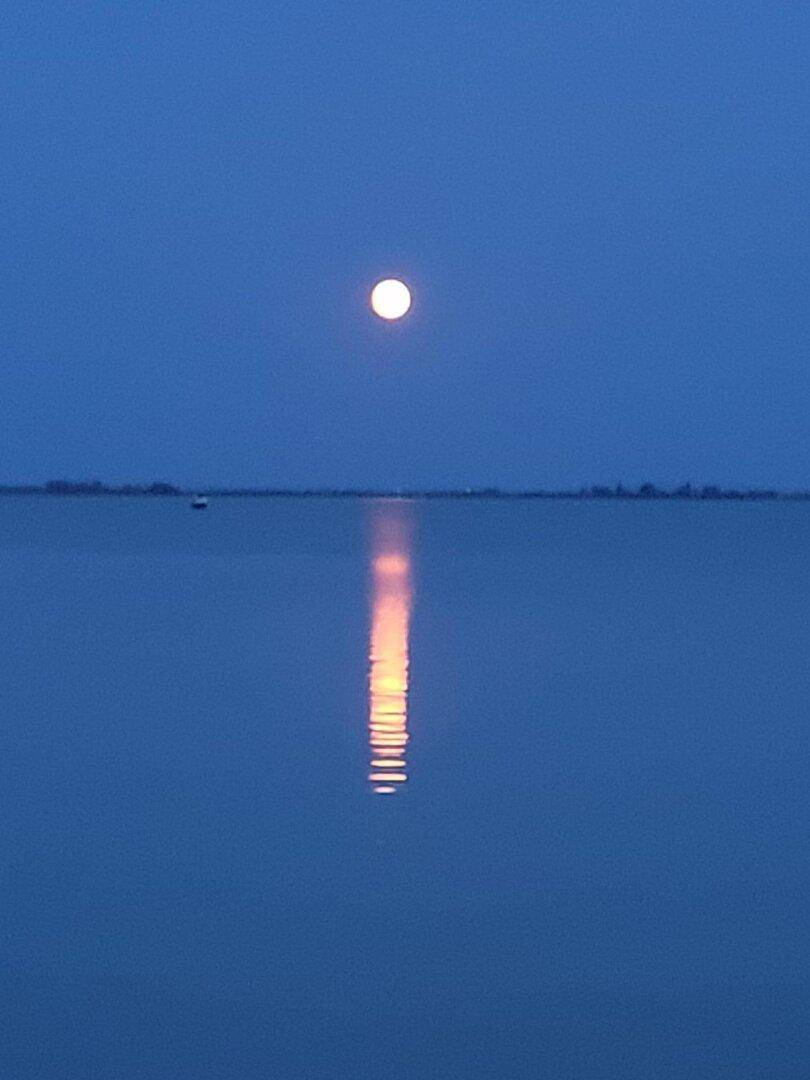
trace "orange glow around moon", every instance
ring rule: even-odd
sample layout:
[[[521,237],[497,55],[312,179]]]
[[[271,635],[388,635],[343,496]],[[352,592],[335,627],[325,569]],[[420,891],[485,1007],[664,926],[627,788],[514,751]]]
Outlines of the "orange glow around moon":
[[[399,319],[407,313],[411,306],[412,299],[410,290],[403,282],[397,279],[385,279],[378,282],[372,290],[370,300],[372,311],[381,318],[391,321]]]

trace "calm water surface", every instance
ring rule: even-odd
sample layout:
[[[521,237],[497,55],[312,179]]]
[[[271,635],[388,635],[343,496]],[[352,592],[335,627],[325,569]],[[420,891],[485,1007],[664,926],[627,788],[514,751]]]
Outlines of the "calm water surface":
[[[9,1080],[371,1080],[625,1080],[807,1078],[810,1058],[810,799],[810,507],[802,504],[643,504],[218,500],[203,514],[179,499],[0,498],[2,725],[0,729],[2,1024],[0,1075]]]

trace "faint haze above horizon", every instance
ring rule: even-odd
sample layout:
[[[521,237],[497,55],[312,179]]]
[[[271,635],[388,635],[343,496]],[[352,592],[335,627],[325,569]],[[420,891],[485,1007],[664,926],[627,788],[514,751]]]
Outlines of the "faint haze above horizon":
[[[810,10],[757,4],[433,3],[420,1],[331,5],[253,2],[95,6],[7,0],[1,38],[3,215],[0,482],[41,484],[50,477],[165,477],[185,487],[561,489],[651,481],[672,489],[687,479],[745,488],[810,486],[810,328],[807,191],[810,174]],[[413,309],[395,324],[375,318],[368,307],[371,285],[389,275],[409,283]]]

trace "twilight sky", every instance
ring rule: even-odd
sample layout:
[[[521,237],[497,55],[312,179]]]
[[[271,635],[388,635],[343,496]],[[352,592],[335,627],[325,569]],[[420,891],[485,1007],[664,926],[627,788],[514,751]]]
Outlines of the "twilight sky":
[[[810,11],[803,4],[468,0],[307,2],[69,3],[5,0],[0,21],[0,186],[3,242],[0,257],[0,481],[38,481],[58,477],[270,485],[569,486],[583,483],[696,482],[810,487],[810,280]],[[414,290],[414,310],[399,324],[386,325],[369,314],[366,294],[378,277],[403,276]]]

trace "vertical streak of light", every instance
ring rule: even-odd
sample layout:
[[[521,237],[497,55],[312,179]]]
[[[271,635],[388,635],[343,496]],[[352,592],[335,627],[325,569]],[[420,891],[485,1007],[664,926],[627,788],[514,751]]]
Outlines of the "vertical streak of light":
[[[395,794],[407,780],[406,750],[409,737],[407,725],[409,662],[409,628],[413,594],[411,577],[410,530],[405,504],[385,504],[377,508],[373,519],[371,561],[371,626],[369,646],[369,719],[370,769],[368,777],[376,794]]]

